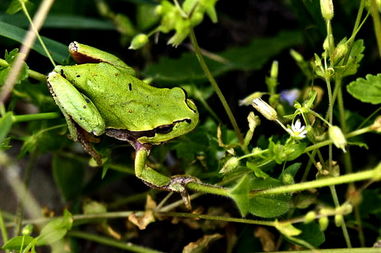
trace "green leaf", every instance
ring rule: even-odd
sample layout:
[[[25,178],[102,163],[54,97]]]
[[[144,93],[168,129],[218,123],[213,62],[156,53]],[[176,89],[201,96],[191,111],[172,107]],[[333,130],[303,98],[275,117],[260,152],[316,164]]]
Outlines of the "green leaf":
[[[300,234],[301,234],[302,231],[293,226],[291,223],[280,223],[276,221],[275,224],[275,228],[284,235],[288,237],[296,236]]]
[[[12,238],[5,243],[2,247],[2,249],[7,250],[21,250],[25,248],[31,243],[34,241],[34,238],[30,236],[26,235],[24,236],[17,236]]]
[[[363,102],[375,104],[380,104],[381,102],[381,74],[375,75],[368,74],[365,78],[359,78],[352,82],[347,86],[347,91],[354,97],[358,99]]]
[[[290,142],[283,145],[281,143],[277,142],[273,142],[271,138],[270,137],[270,142],[268,147],[269,151],[268,157],[269,155],[276,163],[281,164],[285,161],[291,161],[295,159],[301,155],[304,151],[307,144],[302,142]]]
[[[42,38],[46,45],[54,60],[61,64],[68,58],[67,46],[55,41],[42,36]],[[2,36],[22,43],[26,33],[26,31],[13,25],[8,24],[0,21],[0,36]],[[38,40],[31,48],[42,55],[47,56]]]
[[[15,60],[18,54],[18,49],[13,49],[11,52],[5,51],[5,54],[4,59],[8,64],[9,65],[0,67],[0,86],[4,84],[7,78],[12,66],[12,64]],[[28,78],[28,66],[24,62],[21,70],[18,76],[16,83],[19,83],[24,80]]]
[[[10,14],[14,14],[22,10],[21,1],[19,0],[12,0],[6,11],[6,13]],[[22,1],[27,9],[32,5],[28,0],[22,0]]]
[[[73,200],[78,197],[82,190],[84,177],[84,169],[83,164],[73,159],[60,157],[59,155],[55,154],[53,157],[52,164],[53,174],[54,180],[58,187],[60,191],[63,198],[67,201]]]
[[[84,29],[89,30],[87,29],[102,30],[115,30],[115,26],[113,25],[111,21],[107,21],[86,17],[71,15],[53,15],[49,14],[44,23],[44,28],[52,28],[75,29]],[[25,16],[20,14],[21,15],[0,15],[0,21],[19,27],[26,28],[29,26],[29,23]]]
[[[64,216],[55,219],[51,221],[43,227],[40,234],[37,238],[38,239],[37,244],[38,246],[44,245],[51,244],[63,238],[66,234],[71,228],[72,227],[73,219],[71,213],[66,210],[65,211]]]
[[[312,223],[304,224],[296,224],[295,227],[303,232],[295,238],[301,239],[306,242],[315,247],[319,247],[325,240],[325,236],[323,232],[320,229],[319,224],[315,222],[310,222]]]
[[[289,210],[290,206],[290,202],[291,196],[287,195],[260,195],[252,197],[248,195],[251,191],[260,190],[271,188],[282,185],[280,181],[269,177],[265,179],[260,178],[256,178],[250,175],[246,175],[231,189],[230,193],[230,197],[234,200],[238,207],[240,211],[242,216],[244,216],[248,213],[261,217],[268,218],[277,217],[283,214]]]
[[[11,112],[6,112],[4,116],[0,118],[0,142],[2,145],[5,141],[5,139],[9,132],[12,126],[13,122],[13,113]]]
[[[356,74],[358,69],[360,65],[360,61],[361,61],[364,55],[363,54],[364,49],[365,49],[363,40],[357,40],[353,43],[349,57],[347,63],[342,69],[339,68],[335,71],[343,77]]]
[[[300,44],[302,40],[301,33],[294,31],[287,31],[281,33],[274,37],[257,39],[253,40],[249,45],[242,47],[236,47],[228,49],[218,54],[221,57],[226,60],[222,62],[219,62],[206,58],[207,65],[215,77],[227,72],[235,70],[250,71],[259,69],[267,62],[284,49]],[[189,81],[204,81],[206,78],[194,54],[192,53],[184,53],[179,59],[175,59],[166,57],[162,57],[157,64],[150,65],[145,69],[144,73],[146,77],[150,77],[160,82],[179,83]]]

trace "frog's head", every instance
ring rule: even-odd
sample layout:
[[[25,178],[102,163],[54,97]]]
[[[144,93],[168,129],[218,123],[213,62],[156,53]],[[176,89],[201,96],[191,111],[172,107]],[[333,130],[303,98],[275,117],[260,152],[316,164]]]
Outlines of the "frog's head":
[[[199,115],[195,103],[190,99],[185,99],[184,103],[186,106],[187,111],[187,115],[177,119],[170,124],[163,125],[159,126],[154,129],[150,131],[149,130],[150,134],[145,135],[138,138],[137,141],[141,143],[148,143],[156,145],[170,140],[185,134],[191,131],[195,128],[197,124],[199,119]]]

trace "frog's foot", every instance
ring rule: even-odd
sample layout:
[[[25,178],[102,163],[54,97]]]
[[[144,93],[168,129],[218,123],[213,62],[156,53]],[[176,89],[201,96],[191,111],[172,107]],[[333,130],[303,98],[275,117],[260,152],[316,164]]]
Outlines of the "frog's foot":
[[[169,182],[164,185],[155,185],[143,179],[143,182],[150,187],[153,188],[161,190],[180,193],[181,196],[187,209],[190,210],[192,209],[191,204],[190,197],[186,188],[186,185],[192,182],[200,182],[200,180],[194,177],[185,175],[175,175],[170,178]]]
[[[165,186],[166,190],[180,193],[184,203],[187,209],[190,210],[192,209],[191,204],[190,197],[186,188],[186,185],[192,182],[199,182],[199,179],[198,179],[194,177],[183,175],[175,175],[170,178],[170,182]]]
[[[102,166],[103,162],[102,161],[102,157],[95,149],[91,143],[92,142],[96,142],[95,139],[95,138],[78,126],[77,129],[77,139],[80,143],[85,151],[86,152],[95,160],[98,166]]]

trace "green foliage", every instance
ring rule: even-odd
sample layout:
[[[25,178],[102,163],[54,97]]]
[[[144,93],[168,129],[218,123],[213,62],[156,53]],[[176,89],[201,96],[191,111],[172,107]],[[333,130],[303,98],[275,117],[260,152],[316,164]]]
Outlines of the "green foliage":
[[[158,1],[146,0],[82,1],[68,0],[55,2],[39,32],[47,48],[46,52],[38,40],[33,44],[16,82],[0,105],[0,174],[1,178],[15,177],[8,185],[28,214],[31,208],[17,189],[24,183],[49,191],[46,197],[38,191],[30,191],[33,197],[46,206],[44,214],[55,214],[46,224],[35,219],[17,235],[7,240],[7,225],[16,226],[13,215],[22,220],[19,212],[6,213],[8,201],[2,200],[0,227],[3,243],[1,250],[27,253],[50,247],[52,252],[82,252],[88,250],[99,251],[98,244],[111,252],[118,248],[139,252],[180,252],[201,250],[235,252],[250,252],[324,249],[335,252],[337,245],[355,248],[365,252],[373,252],[375,248],[364,248],[374,244],[380,235],[381,193],[376,184],[380,179],[379,133],[380,129],[381,77],[374,33],[379,37],[381,32],[376,29],[378,13],[369,15],[371,8],[358,6],[372,1],[332,1],[335,8],[322,11],[331,1],[226,1],[206,0]],[[70,41],[79,41],[99,48],[126,60],[136,71],[137,77],[153,85],[168,88],[181,86],[195,103],[200,116],[196,129],[167,143],[152,146],[146,165],[160,173],[163,180],[179,180],[177,192],[169,195],[132,176],[136,153],[131,146],[132,136],[152,134],[124,129],[128,141],[117,140],[106,135],[98,136],[83,131],[79,138],[87,153],[99,153],[102,157],[102,168],[86,153],[81,145],[70,140],[64,118],[49,92],[45,75],[55,67],[45,58],[50,53],[57,64],[69,64],[67,45]],[[41,1],[9,0],[0,2],[0,47],[4,54],[0,61],[0,87],[4,84],[18,54],[30,26],[25,10],[33,17]],[[210,82],[221,88],[233,115],[227,116],[221,106],[221,95]],[[189,211],[182,207],[190,195],[193,210]],[[237,118],[238,129],[233,129],[231,117]],[[137,147],[151,149],[151,142]],[[98,59],[86,59],[96,65]],[[192,181],[187,185],[179,179]],[[360,101],[352,104],[353,97]]]
[[[289,210],[290,206],[290,202],[291,196],[286,194],[282,195],[254,196],[255,197],[250,196],[250,192],[254,192],[260,190],[267,189],[282,185],[280,181],[276,179],[270,178],[262,179],[264,178],[257,178],[250,175],[246,175],[229,191],[229,196],[234,199],[241,213],[241,215],[245,216],[249,213],[253,214],[260,217],[268,218],[277,217],[285,213]]]
[[[280,53],[284,49],[297,45],[301,42],[301,34],[296,31],[285,31],[272,38],[268,38],[254,39],[248,46],[230,48],[218,54],[218,56],[224,61],[221,62],[207,58],[206,61],[211,72],[215,77],[227,72],[237,70],[250,71],[259,69],[274,56]],[[157,81],[171,83],[179,83],[193,81],[205,81],[206,78],[199,65],[195,56],[190,53],[185,53],[178,59],[174,59],[166,57],[161,57],[157,64],[148,65],[144,72],[145,75],[152,78]]]
[[[67,201],[74,200],[79,197],[81,192],[83,188],[84,180],[84,169],[82,164],[77,161],[73,159],[60,157],[57,153],[53,157],[52,165],[53,175],[55,181],[58,188],[61,192],[62,197]]]
[[[381,102],[381,74],[376,75],[372,75],[368,74],[365,78],[359,78],[349,84],[347,87],[348,92],[354,97],[358,99],[363,102],[375,104],[380,104]]]
[[[44,42],[46,43],[50,50],[49,50],[51,55],[52,55],[54,60],[59,63],[63,63],[67,58],[68,54],[67,53],[67,47],[63,44],[53,40],[46,38],[42,37]],[[22,42],[24,37],[25,37],[26,32],[25,30],[15,26],[0,21],[0,36],[2,36],[16,41],[21,43]],[[43,49],[40,43],[38,41],[33,45],[32,49],[41,54],[42,55],[46,56],[46,54]]]

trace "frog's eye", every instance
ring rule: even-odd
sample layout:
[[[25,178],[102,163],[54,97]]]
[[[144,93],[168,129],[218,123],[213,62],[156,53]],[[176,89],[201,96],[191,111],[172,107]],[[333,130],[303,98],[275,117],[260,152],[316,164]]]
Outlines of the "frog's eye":
[[[155,127],[155,132],[159,134],[166,134],[172,131],[173,127],[173,125],[162,125],[164,126],[160,126],[156,128]]]

